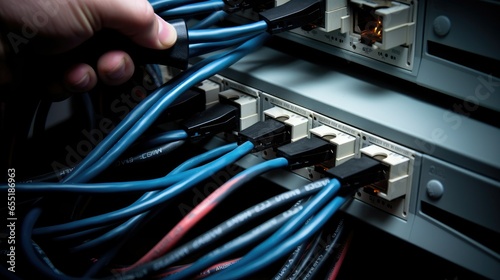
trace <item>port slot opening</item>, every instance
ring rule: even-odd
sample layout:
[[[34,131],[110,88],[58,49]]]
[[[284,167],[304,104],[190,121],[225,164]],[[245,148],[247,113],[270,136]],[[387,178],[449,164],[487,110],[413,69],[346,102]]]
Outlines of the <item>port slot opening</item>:
[[[383,18],[375,13],[376,9],[370,7],[364,6],[353,6],[353,13],[354,17],[353,26],[353,33],[358,35],[361,43],[371,46],[376,42],[383,43]]]
[[[367,156],[380,162],[387,167],[384,171],[385,172],[384,176],[386,180],[370,186],[363,190],[364,192],[373,194],[389,201],[406,195],[408,191],[409,177],[409,158],[403,156],[383,148],[376,145],[371,145],[361,149],[362,156]]]

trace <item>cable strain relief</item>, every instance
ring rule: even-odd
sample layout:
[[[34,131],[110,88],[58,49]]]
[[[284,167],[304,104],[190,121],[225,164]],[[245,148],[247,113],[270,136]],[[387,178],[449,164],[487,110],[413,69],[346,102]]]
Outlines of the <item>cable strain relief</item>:
[[[260,18],[268,23],[268,32],[272,34],[276,34],[303,26],[312,22],[325,15],[320,0],[292,0],[282,5],[273,8],[259,13]]]
[[[122,35],[112,31],[99,34],[99,46],[107,46],[108,49],[119,49],[123,50],[129,54],[136,64],[157,64],[171,66],[183,70],[187,69],[189,60],[189,44],[188,31],[186,23],[183,19],[174,19],[168,21],[174,28],[177,34],[177,38],[174,45],[167,49],[154,49],[141,46],[133,42],[128,38]]]

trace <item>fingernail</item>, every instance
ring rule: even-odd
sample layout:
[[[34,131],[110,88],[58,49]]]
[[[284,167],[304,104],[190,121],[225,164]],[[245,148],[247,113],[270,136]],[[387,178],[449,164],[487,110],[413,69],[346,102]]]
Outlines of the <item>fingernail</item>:
[[[90,77],[88,73],[85,73],[79,81],[75,83],[71,86],[73,89],[78,90],[87,89],[88,86],[90,82]]]
[[[175,42],[177,37],[176,31],[174,27],[165,21],[157,15],[158,25],[159,23],[158,34],[158,39],[161,45],[165,48],[171,47]]]
[[[119,63],[115,69],[111,72],[107,74],[107,77],[112,80],[118,80],[122,79],[125,75],[125,63],[124,59],[121,59]]]

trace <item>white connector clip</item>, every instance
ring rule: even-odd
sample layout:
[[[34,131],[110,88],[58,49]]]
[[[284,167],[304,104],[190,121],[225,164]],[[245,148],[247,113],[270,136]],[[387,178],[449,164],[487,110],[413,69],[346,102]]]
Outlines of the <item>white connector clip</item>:
[[[335,164],[336,166],[354,157],[356,152],[355,147],[356,138],[353,136],[345,133],[324,125],[322,125],[317,127],[310,129],[310,133],[330,142],[332,144],[336,146]]]
[[[407,194],[407,187],[409,183],[409,165],[410,161],[409,158],[375,145],[371,145],[361,149],[361,153],[377,160],[389,167],[389,172],[387,186],[387,191],[376,192],[378,196],[389,201]]]
[[[259,121],[258,109],[258,105],[257,98],[248,95],[236,90],[232,89],[228,89],[219,93],[219,98],[223,98],[228,100],[236,105],[240,110],[240,130],[243,130],[256,123]]]
[[[279,107],[274,107],[264,111],[264,115],[266,116],[280,121],[287,125],[291,128],[291,142],[293,142],[308,136],[309,119],[297,114]]]

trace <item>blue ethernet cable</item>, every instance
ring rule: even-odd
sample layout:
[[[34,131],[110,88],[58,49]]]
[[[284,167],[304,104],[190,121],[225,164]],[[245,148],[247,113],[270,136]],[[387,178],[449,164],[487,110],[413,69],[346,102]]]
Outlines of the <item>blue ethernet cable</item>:
[[[113,244],[113,248],[100,257],[96,263],[85,273],[84,277],[89,278],[93,276],[101,270],[118,252],[122,245],[130,234],[143,220],[148,215],[149,211],[148,211],[133,217],[109,231],[98,237],[81,244],[70,249],[70,252],[80,252],[92,249],[97,246],[105,244],[121,238],[118,244]],[[229,152],[237,147],[237,143],[232,143],[212,149],[204,153],[195,156],[179,165],[176,169],[172,170],[167,176],[171,176],[178,173],[181,173],[191,168],[196,167],[208,161],[213,160]],[[152,191],[146,193],[138,199],[135,203],[139,203],[150,198],[157,192]],[[92,228],[91,230],[81,231],[67,236],[71,238],[84,236],[85,231],[94,232]],[[55,239],[69,239],[64,236]]]
[[[52,235],[63,234],[106,224],[127,219],[149,210],[152,208],[168,201],[173,197],[190,188],[196,184],[201,182],[222,168],[234,162],[238,159],[247,154],[253,149],[253,144],[249,142],[245,142],[229,153],[206,165],[202,170],[193,176],[188,177],[174,185],[164,190],[160,191],[153,197],[147,200],[136,203],[124,208],[103,214],[66,223],[57,225],[35,228],[33,232],[34,235]]]
[[[235,149],[238,146],[237,143],[230,143],[220,147],[214,148],[207,151],[201,154],[195,156],[187,160],[180,164],[170,172],[167,176],[175,174],[191,169],[214,159],[225,154],[230,151]]]
[[[184,79],[173,87],[170,91],[153,105],[123,136],[107,153],[90,167],[82,171],[79,177],[85,181],[89,180],[101,172],[117,159],[121,151],[125,150],[141,135],[146,131],[162,112],[164,108],[168,107],[180,94],[202,81],[207,79],[233,64],[263,44],[270,35],[265,32],[260,35],[255,37],[250,40],[245,42],[241,45],[227,54],[209,63],[197,71],[189,75]]]
[[[292,251],[298,246],[308,239],[320,229],[324,226],[337,211],[338,209],[348,201],[348,198],[341,196],[337,196],[332,200],[323,208],[305,225],[293,235],[279,243],[271,244],[266,244],[267,249],[266,253],[259,255],[259,257],[248,260],[244,257],[237,262],[237,266],[233,265],[222,271],[212,276],[207,277],[206,280],[226,280],[244,279],[248,276],[276,261]],[[265,242],[260,244],[265,244],[267,240]],[[268,245],[274,245],[271,247]],[[251,251],[247,256],[251,254]]]
[[[140,222],[148,214],[146,213],[142,213],[137,216],[131,218],[119,226],[96,238],[73,248],[72,251],[76,252],[89,249],[95,246],[100,245],[117,237],[123,234]],[[206,152],[191,158],[179,165],[166,176],[171,176],[180,173],[197,166],[208,161],[213,160],[233,150],[237,147],[237,143],[233,143],[212,149]],[[134,203],[139,203],[150,198],[157,192],[152,191],[144,194]]]
[[[223,10],[219,10],[212,13],[206,17],[195,24],[189,27],[189,30],[193,30],[197,29],[208,28],[214,25],[219,22],[223,21],[223,20],[230,15],[227,12]]]
[[[293,234],[327,203],[332,199],[340,188],[340,183],[335,179],[325,179],[329,182],[310,200],[304,208],[291,219],[281,227],[267,239],[252,250],[236,263],[231,266],[231,268],[245,266],[249,263],[270,251],[273,251],[276,246],[284,241]],[[212,251],[212,252],[196,261],[187,268],[164,279],[173,280],[179,280],[195,274],[201,270],[220,261],[230,253],[225,250]],[[292,250],[299,245],[298,243]],[[322,184],[326,181],[322,180]]]
[[[73,182],[85,182],[87,178],[81,178],[77,179],[81,173],[92,165],[102,157],[147,111],[156,102],[166,94],[178,83],[179,83],[200,69],[226,55],[226,53],[211,55],[197,63],[154,91],[131,110],[123,120],[78,164],[66,177],[62,179],[62,183]]]
[[[149,1],[153,8],[155,12],[158,12],[178,7],[184,5],[198,2],[201,0],[151,0]]]
[[[237,143],[231,143],[211,150],[187,160],[177,167],[164,177],[146,180],[136,181],[114,182],[82,183],[48,183],[44,182],[32,183],[20,183],[16,185],[16,190],[20,192],[30,192],[43,193],[58,192],[95,194],[127,192],[137,192],[152,191],[164,188],[180,181],[187,177],[193,176],[204,168],[203,163],[213,160],[233,150],[237,147]]]
[[[209,1],[205,1],[188,4],[172,8],[162,11],[157,12],[158,15],[163,18],[180,18],[188,16],[190,17],[196,14],[208,13],[214,11],[221,10],[225,7],[225,3],[221,0],[213,0]]]
[[[322,208],[329,201],[334,197],[340,188],[340,182],[335,179],[330,179],[330,182],[317,194],[313,198],[308,206],[292,220],[282,227],[267,240],[255,248],[244,257],[242,264],[260,258],[260,256],[266,253],[269,249],[282,242],[287,238],[294,233]]]
[[[284,158],[278,158],[266,161],[251,167],[241,172],[225,184],[230,184],[230,188],[222,194],[217,197],[216,200],[221,200],[229,194],[229,193],[250,180],[261,174],[270,170],[288,166],[288,161]],[[147,212],[134,217],[119,227],[96,239],[87,242],[81,245],[80,247],[75,249],[87,248],[101,244],[109,240],[116,238],[119,233],[128,233],[136,224],[140,223],[140,219],[144,218]],[[111,259],[111,256],[117,252],[117,248],[113,248],[105,254],[106,259]],[[99,267],[95,268],[93,266],[87,275],[90,275],[98,271]],[[104,261],[99,263],[99,265],[103,265]],[[151,191],[145,195],[153,193]]]
[[[33,183],[21,183],[15,187],[18,192],[48,193],[69,193],[94,194],[136,192],[152,191],[165,188],[182,180],[187,177],[192,176],[201,171],[203,167],[191,169],[179,174],[152,179],[136,181],[112,182],[82,183],[49,183],[45,182]],[[7,188],[3,186],[5,191]]]
[[[189,279],[197,273],[208,267],[209,266],[204,267],[208,263],[215,264],[216,260],[220,260],[246,247],[267,236],[291,219],[303,210],[303,205],[298,203],[290,209],[274,217],[253,229],[233,239],[222,246],[210,252],[193,263],[186,268],[178,272],[162,278],[164,280],[176,280]]]
[[[189,52],[195,56],[199,56],[226,48],[232,47],[236,45],[246,41],[249,40],[255,36],[256,35],[247,35],[249,36],[244,36],[234,39],[222,41],[214,42],[210,42],[191,44],[189,46]]]
[[[309,200],[311,196],[329,183],[329,179],[325,178],[303,186],[297,189],[291,190],[268,199],[246,209],[238,214],[214,227],[196,238],[178,247],[164,256],[128,271],[123,275],[119,275],[117,279],[135,279],[150,275],[156,274],[169,267],[174,263],[180,261],[190,255],[199,250],[220,239],[228,233],[233,231],[235,227],[245,224],[250,219],[255,219],[260,216],[265,212],[273,211],[293,201],[297,203],[303,203],[302,200]],[[227,245],[232,248],[225,247],[226,253],[230,254],[235,247],[229,244]],[[224,254],[221,259],[226,258]],[[239,242],[243,239],[239,240],[234,242]]]
[[[139,214],[131,218],[109,231],[92,240],[89,240],[79,245],[72,247],[70,250],[71,253],[79,252],[91,249],[103,244],[107,243],[120,237],[129,232],[133,228],[141,222],[150,211]],[[147,193],[134,203],[139,203],[143,202],[152,197],[153,192]]]
[[[141,147],[146,148],[156,147],[164,144],[180,140],[185,140],[188,136],[185,130],[173,130],[169,131],[158,134],[148,139],[144,139],[144,143],[141,143]]]
[[[228,27],[216,28],[200,29],[188,30],[190,44],[208,42],[216,42],[228,40],[235,39],[246,36],[259,34],[267,31],[268,25],[265,21],[261,20],[253,23],[249,23],[244,25]]]
[[[26,257],[27,261],[31,264],[33,268],[45,278],[52,279],[71,279],[69,276],[61,274],[59,271],[55,271],[46,264],[41,259],[36,252],[33,246],[31,238],[30,238],[35,224],[41,214],[42,210],[39,208],[33,208],[25,216],[21,225],[21,232],[24,233],[19,235],[20,247],[22,251]]]
[[[159,65],[157,64],[147,64],[145,67],[145,69],[150,76],[154,84],[157,88],[161,86],[163,83],[163,75]]]

